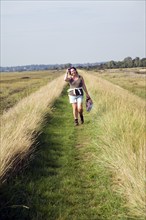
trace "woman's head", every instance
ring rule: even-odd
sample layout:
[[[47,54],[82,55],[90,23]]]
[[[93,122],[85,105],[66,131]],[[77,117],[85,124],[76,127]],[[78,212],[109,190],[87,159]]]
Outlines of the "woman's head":
[[[71,67],[70,70],[71,75],[78,74],[78,73],[75,67]]]

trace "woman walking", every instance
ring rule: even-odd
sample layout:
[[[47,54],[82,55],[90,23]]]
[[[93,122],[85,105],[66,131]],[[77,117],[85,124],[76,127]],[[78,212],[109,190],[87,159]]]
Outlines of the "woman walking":
[[[78,73],[75,67],[70,67],[72,68],[67,69],[64,79],[64,80],[68,82],[70,86],[70,89],[68,90],[69,94],[69,100],[72,105],[73,111],[74,121],[76,126],[79,125],[78,119],[78,115],[80,116],[81,124],[85,123],[84,122],[83,109],[83,97],[84,93],[83,90],[84,90],[86,94],[86,98],[89,99],[90,99],[90,97],[87,90],[83,77],[80,75]]]

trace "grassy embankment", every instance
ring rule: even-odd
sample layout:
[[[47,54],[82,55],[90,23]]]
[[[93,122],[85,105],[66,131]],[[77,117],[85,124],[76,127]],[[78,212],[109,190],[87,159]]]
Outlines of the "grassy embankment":
[[[46,70],[48,71],[43,71],[25,72],[5,73],[1,73],[0,82],[1,86],[0,87],[0,104],[1,102],[0,109],[0,114],[7,110],[13,106],[17,103],[23,98],[30,95],[32,93],[39,89],[42,86],[46,85],[46,84],[62,74],[63,74],[63,71],[56,71]]]
[[[95,72],[96,71],[91,71],[91,73],[95,74],[117,85],[126,89],[144,99],[146,99],[146,69],[137,68],[133,68],[127,69],[113,69],[107,70],[109,69],[102,71],[103,70],[99,71]]]
[[[50,111],[50,108],[55,99],[59,96],[65,84],[62,76],[61,76],[47,84],[46,86],[42,87],[37,91],[29,96],[24,98],[8,111],[4,113],[1,117],[1,127],[0,125],[1,133],[1,145],[0,176],[2,179],[10,168],[15,164],[15,166],[32,150],[31,146],[34,141],[35,134],[40,131],[40,126],[44,119],[46,112]]]
[[[9,215],[19,217],[21,212],[21,219],[27,217],[31,219],[45,219],[45,215],[53,219],[67,219],[72,216],[76,219],[123,219],[131,219],[125,217],[126,212],[123,208],[123,200],[113,193],[112,189],[116,190],[126,201],[126,205],[129,210],[129,216],[138,219],[144,219],[145,213],[144,172],[145,149],[144,148],[144,102],[136,96],[130,94],[125,90],[110,83],[94,76],[89,79],[89,75],[84,75],[89,89],[94,101],[94,108],[91,114],[86,117],[92,116],[92,123],[90,118],[88,118],[85,125],[74,130],[75,128],[68,126],[71,121],[71,117],[64,112],[68,105],[61,103],[61,107],[58,114],[59,118],[56,114],[45,129],[39,140],[40,144],[40,151],[36,159],[25,173],[9,183],[9,193],[4,191],[5,200],[3,211]],[[44,145],[44,154],[41,149],[41,145]],[[111,170],[112,177],[108,174]],[[10,196],[12,199],[8,202]],[[57,105],[56,110],[60,107]],[[43,160],[39,156],[42,155]],[[48,154],[46,150],[49,150]],[[29,211],[27,210],[28,205]]]
[[[68,102],[67,92],[65,91],[57,101],[54,106],[53,114],[48,117],[40,135],[36,142],[39,143],[38,149],[33,160],[30,164],[28,168],[15,178],[11,178],[6,185],[3,186],[2,192],[2,196],[3,205],[0,211],[2,220],[7,219],[48,220],[67,220],[71,219],[78,220],[87,220],[91,219],[108,220],[124,220],[131,219],[126,217],[126,210],[124,207],[124,202],[112,189],[112,179],[111,175],[106,168],[102,166],[96,161],[96,157],[101,158],[101,151],[92,141],[94,137],[94,112],[89,114],[85,113],[85,124],[78,127],[74,127],[71,107]]]
[[[119,87],[115,86],[111,83],[95,76],[89,77],[89,73],[85,77],[86,81],[88,81],[88,86],[94,98],[94,110],[97,116],[95,119],[95,126],[94,130],[96,138],[94,140],[97,145],[97,147],[101,149],[103,153],[103,160],[102,164],[112,171],[113,175],[113,180],[115,184],[115,190],[120,194],[128,200],[126,205],[129,209],[129,214],[137,219],[145,219],[145,152],[145,102],[140,98]],[[97,162],[99,159],[97,156]]]

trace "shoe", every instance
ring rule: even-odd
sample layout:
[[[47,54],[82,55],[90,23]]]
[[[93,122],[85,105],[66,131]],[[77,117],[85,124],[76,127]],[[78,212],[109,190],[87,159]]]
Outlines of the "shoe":
[[[80,115],[81,123],[82,125],[84,123],[84,119],[83,115]]]
[[[75,119],[74,121],[76,127],[77,126],[79,125],[78,120],[79,119]]]

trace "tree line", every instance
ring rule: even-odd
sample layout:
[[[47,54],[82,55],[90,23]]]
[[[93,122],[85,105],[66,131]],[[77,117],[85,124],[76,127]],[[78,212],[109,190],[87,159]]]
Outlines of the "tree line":
[[[146,67],[146,58],[139,59],[141,58],[137,57],[134,59],[130,58],[132,57],[127,57],[122,61],[116,61],[112,60],[108,62],[103,63],[98,66],[99,69],[107,69],[122,68],[127,68],[142,67]]]
[[[24,71],[28,71],[51,70],[60,70],[68,68],[72,66],[73,66],[80,69],[101,69],[108,69],[121,68],[125,68],[142,67],[146,67],[146,58],[139,59],[141,58],[137,57],[134,59],[130,58],[132,57],[127,57],[122,61],[116,61],[112,60],[107,62],[86,63],[80,64],[82,63],[74,64],[69,63],[63,64],[50,64],[46,65],[42,64],[34,65],[35,64],[22,66],[4,67],[0,67],[0,72],[16,72],[14,71],[20,72]]]

